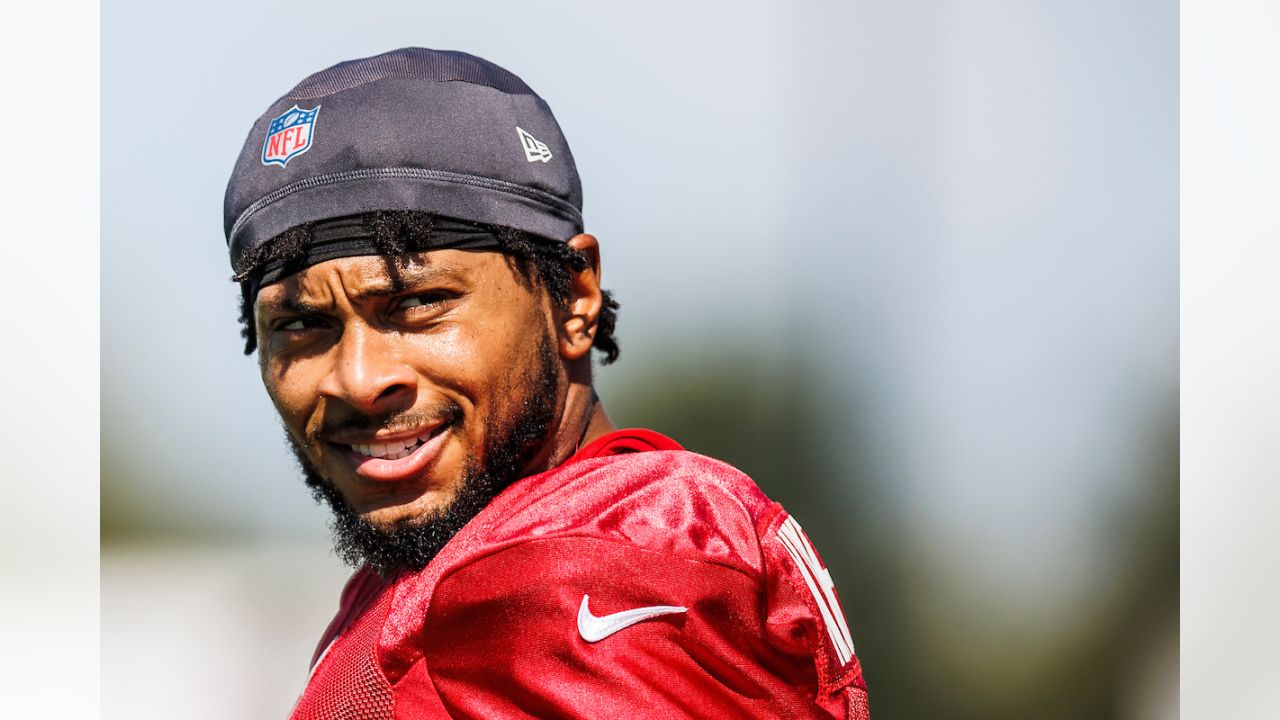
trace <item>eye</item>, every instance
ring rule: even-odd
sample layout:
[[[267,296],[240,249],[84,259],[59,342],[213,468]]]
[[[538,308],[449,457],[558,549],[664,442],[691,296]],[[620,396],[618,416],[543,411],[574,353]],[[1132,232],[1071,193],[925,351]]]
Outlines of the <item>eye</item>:
[[[299,317],[282,318],[272,323],[272,330],[279,332],[299,332],[326,326],[324,322],[321,318],[303,316],[297,316]]]
[[[432,289],[395,297],[388,306],[388,320],[404,326],[423,329],[434,326],[448,315],[454,307],[459,294],[446,289]]]
[[[443,292],[428,292],[402,298],[395,303],[395,310],[408,310],[413,308],[426,307],[428,308],[437,306],[449,298]]]

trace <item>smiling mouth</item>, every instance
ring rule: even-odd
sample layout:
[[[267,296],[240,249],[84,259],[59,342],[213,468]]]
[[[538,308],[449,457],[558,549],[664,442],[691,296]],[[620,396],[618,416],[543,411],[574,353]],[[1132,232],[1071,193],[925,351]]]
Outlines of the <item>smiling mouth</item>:
[[[408,456],[436,435],[440,434],[447,425],[443,424],[423,432],[420,436],[396,440],[390,440],[381,443],[359,444],[349,444],[350,449],[356,454],[364,457],[387,460],[397,460]]]

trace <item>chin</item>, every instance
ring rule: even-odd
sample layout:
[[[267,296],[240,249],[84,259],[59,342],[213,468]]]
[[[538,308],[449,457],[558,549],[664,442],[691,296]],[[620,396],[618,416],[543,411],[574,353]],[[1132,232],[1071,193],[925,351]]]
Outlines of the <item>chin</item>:
[[[359,518],[378,530],[388,531],[408,526],[423,525],[442,516],[452,504],[456,496],[456,488],[448,491],[438,490],[428,490],[417,497],[405,502],[396,503],[383,501],[369,504],[366,509],[357,509]]]

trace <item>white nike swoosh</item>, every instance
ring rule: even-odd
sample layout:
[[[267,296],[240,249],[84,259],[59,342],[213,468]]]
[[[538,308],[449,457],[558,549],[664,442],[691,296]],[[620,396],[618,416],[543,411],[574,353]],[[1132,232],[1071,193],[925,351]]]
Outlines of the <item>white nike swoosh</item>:
[[[686,607],[670,606],[649,606],[623,611],[600,617],[594,616],[588,608],[589,596],[584,594],[577,618],[578,631],[584,640],[591,643],[597,642],[619,631],[637,623],[655,617],[670,614],[683,613],[687,611]]]

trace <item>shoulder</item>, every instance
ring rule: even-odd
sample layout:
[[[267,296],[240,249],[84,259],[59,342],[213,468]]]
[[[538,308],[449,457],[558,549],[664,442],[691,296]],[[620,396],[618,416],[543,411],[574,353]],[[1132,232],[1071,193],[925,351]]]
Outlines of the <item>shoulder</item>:
[[[674,606],[689,608],[690,613],[632,630],[628,636],[687,637],[684,626],[751,637],[762,628],[729,628],[733,619],[752,624],[768,576],[760,532],[782,508],[771,503],[745,474],[725,463],[683,450],[655,450],[590,459],[522,482],[497,498],[478,518],[467,545],[441,569],[425,621],[437,633],[461,632],[474,640],[486,636],[476,628],[503,626],[507,642],[544,637],[548,634],[581,643],[572,621],[589,596],[591,609],[601,614],[637,607]],[[465,658],[465,638],[450,638],[450,659]],[[554,627],[546,625],[548,618],[558,618]],[[489,647],[486,639],[476,651]]]
[[[486,518],[486,544],[494,547],[529,541],[571,537],[632,546],[640,550],[724,565],[754,576],[763,569],[758,537],[780,510],[745,473],[724,462],[684,450],[661,450],[623,454],[583,461],[520,487],[509,497],[500,498]]]
[[[446,706],[464,715],[518,715],[513,704],[521,697],[536,698],[545,714],[563,718],[644,712],[657,717],[685,717],[696,706],[708,717],[797,717],[814,715],[815,700],[833,698],[860,675],[854,660],[829,650],[826,620],[837,607],[816,605],[826,597],[809,591],[812,566],[796,567],[792,554],[810,549],[784,545],[801,536],[790,533],[789,517],[742,472],[722,462],[686,451],[650,451],[579,462],[571,471],[519,489],[486,509],[474,551],[441,573],[423,620],[424,657]],[[581,698],[591,699],[591,712],[577,713]]]

